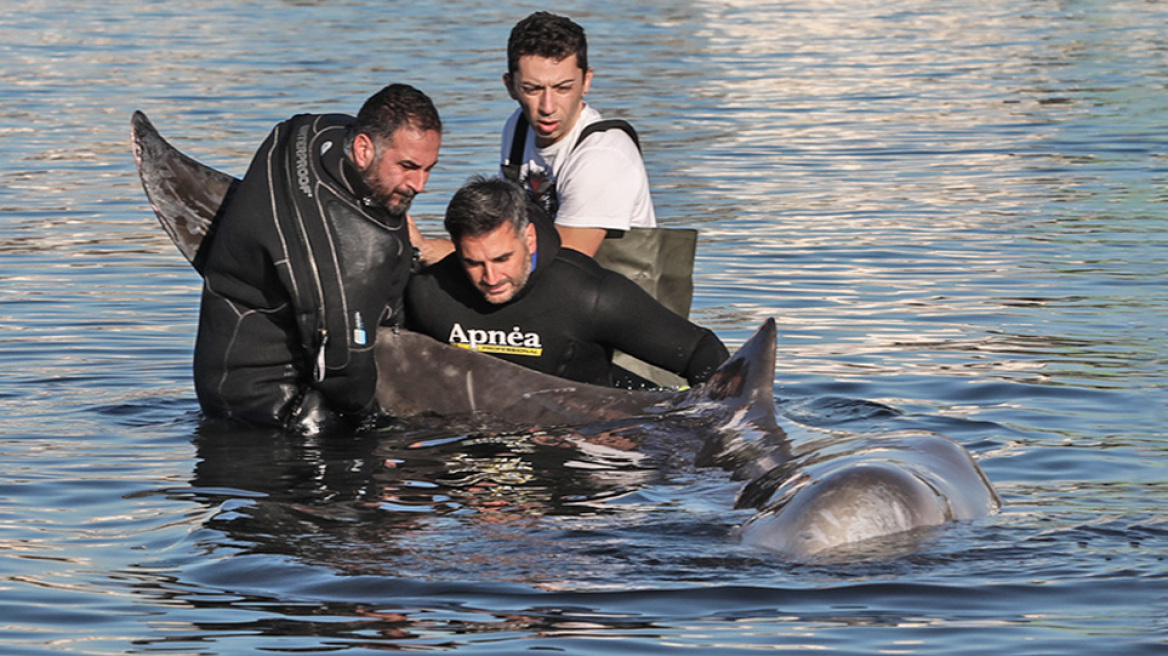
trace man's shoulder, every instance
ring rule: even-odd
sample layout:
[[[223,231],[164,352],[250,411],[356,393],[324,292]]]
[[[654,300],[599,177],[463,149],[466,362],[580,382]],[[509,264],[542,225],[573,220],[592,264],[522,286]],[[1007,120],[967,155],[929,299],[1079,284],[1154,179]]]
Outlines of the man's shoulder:
[[[288,125],[299,125],[308,124],[319,130],[324,129],[338,127],[347,127],[356,121],[355,117],[346,114],[336,113],[300,113],[292,116],[282,122]]]
[[[296,140],[340,140],[346,135],[349,128],[355,121],[354,117],[343,114],[324,114],[302,113],[292,116],[276,124],[272,131],[271,139],[276,143],[281,143],[288,147]]]
[[[468,293],[460,287],[466,287],[466,278],[453,253],[445,258],[410,275],[405,287],[405,297],[408,305],[430,308],[445,303],[446,299],[455,297],[466,298]]]
[[[591,274],[604,271],[594,259],[580,252],[570,248],[564,247],[557,252],[555,260],[563,266]]]
[[[453,254],[409,276],[404,295],[408,325],[419,327],[455,314],[469,312],[479,313],[485,303],[480,292],[471,285],[456,257]]]
[[[504,122],[503,129],[505,133],[512,132],[522,115],[522,109],[514,109]]]
[[[521,115],[521,110],[514,110],[503,123],[501,131],[504,149],[509,148],[511,142],[514,137],[517,124]]]
[[[611,129],[591,134],[577,144],[564,160],[558,176],[558,189],[561,193],[561,211],[557,218],[557,224],[574,225],[564,214],[567,198],[574,195],[578,214],[582,202],[590,208],[618,202],[608,195],[620,190],[637,190],[638,194],[648,194],[648,183],[644,161],[636,144],[629,135],[620,129]],[[595,222],[599,217],[590,211],[584,214],[588,222]],[[613,229],[626,229],[630,226],[625,225],[606,225]],[[609,210],[600,216],[616,216]]]
[[[450,253],[441,260],[423,268],[410,276],[408,284],[410,287],[432,284],[439,280],[454,277],[462,271],[461,267],[457,260],[457,253]]]
[[[642,158],[637,140],[623,126],[634,129],[628,122],[616,119],[605,119],[593,109],[588,115],[581,114],[581,129],[572,137],[575,141],[572,151],[574,158],[588,159],[609,157],[622,158]]]
[[[557,254],[553,264],[553,270],[556,276],[563,282],[584,287],[588,286],[599,287],[608,280],[610,276],[619,275],[603,267],[592,258],[580,252],[570,248],[562,248]]]

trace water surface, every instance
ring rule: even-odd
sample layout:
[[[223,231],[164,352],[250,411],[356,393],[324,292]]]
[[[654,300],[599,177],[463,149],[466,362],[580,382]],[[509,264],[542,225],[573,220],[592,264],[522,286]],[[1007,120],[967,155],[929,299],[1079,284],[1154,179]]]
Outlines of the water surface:
[[[297,111],[355,111],[365,97],[389,81],[411,82],[433,96],[447,124],[441,163],[415,210],[426,229],[437,230],[444,203],[468,175],[495,170],[500,126],[512,106],[501,85],[507,31],[536,5],[453,0],[425,4],[277,1],[160,3],[16,0],[0,20],[0,447],[0,643],[6,653],[212,653],[414,650],[496,653],[548,650],[579,654],[810,649],[840,653],[1145,653],[1166,647],[1165,325],[1168,270],[1168,7],[1157,1],[1005,2],[858,0],[827,2],[569,2],[559,8],[587,26],[597,78],[589,98],[605,115],[630,119],[641,132],[659,215],[666,224],[700,228],[694,317],[735,346],[772,315],[781,329],[775,397],[796,442],[915,428],[947,434],[973,453],[1006,502],[997,516],[926,533],[909,556],[803,566],[737,544],[732,529],[749,515],[728,510],[740,485],[720,471],[681,467],[665,472],[613,453],[569,454],[540,436],[387,435],[317,444],[202,424],[189,375],[200,281],[158,227],[138,183],[128,143],[130,113],[142,108],[172,141],[204,162],[239,175],[273,123]]]

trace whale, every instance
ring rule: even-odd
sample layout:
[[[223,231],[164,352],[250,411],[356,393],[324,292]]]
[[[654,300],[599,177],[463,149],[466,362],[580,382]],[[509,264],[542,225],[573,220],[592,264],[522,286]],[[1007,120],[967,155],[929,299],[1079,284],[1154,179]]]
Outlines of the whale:
[[[378,389],[379,402],[407,417],[433,417],[445,420],[484,417],[491,428],[534,426],[612,427],[630,419],[654,429],[681,421],[701,436],[694,455],[694,465],[722,467],[735,479],[748,481],[736,499],[735,508],[757,510],[736,532],[743,543],[781,554],[789,560],[829,559],[845,547],[874,543],[881,538],[989,515],[1000,509],[1000,498],[978,464],[964,448],[947,437],[919,430],[832,438],[830,444],[795,452],[778,420],[773,390],[777,330],[773,319],[767,319],[707,382],[688,391],[629,391],[571,382],[405,331],[384,330],[378,337],[378,364],[384,378]]]
[[[396,327],[379,327],[375,346],[378,369],[377,401],[389,415],[418,425],[482,431],[536,429],[586,435],[636,426],[640,449],[663,448],[653,441],[674,425],[697,437],[682,444],[670,443],[671,456],[688,458],[695,466],[721,468],[742,484],[733,508],[752,512],[735,532],[743,543],[794,561],[824,560],[874,544],[890,536],[917,535],[929,528],[991,515],[1001,508],[1001,499],[968,450],[946,436],[920,431],[875,435],[833,435],[797,450],[780,424],[774,396],[777,327],[769,317],[705,383],[686,390],[664,389],[631,390],[599,386],[562,379]],[[140,110],[131,117],[131,143],[143,188],[158,220],[184,257],[201,273],[203,248],[214,239],[215,223],[240,180],[185,155],[166,140]]]

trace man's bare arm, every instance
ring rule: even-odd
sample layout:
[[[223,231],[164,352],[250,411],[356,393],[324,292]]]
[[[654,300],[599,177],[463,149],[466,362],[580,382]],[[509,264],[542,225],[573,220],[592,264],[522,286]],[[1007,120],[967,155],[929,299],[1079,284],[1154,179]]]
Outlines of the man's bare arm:
[[[426,267],[439,261],[455,250],[453,244],[449,239],[437,238],[428,238],[423,235],[412,217],[408,216],[409,235],[412,247],[419,249],[421,263]]]
[[[560,226],[556,226],[561,238],[562,246],[576,250],[593,258],[607,234],[607,230],[603,228],[581,228]]]

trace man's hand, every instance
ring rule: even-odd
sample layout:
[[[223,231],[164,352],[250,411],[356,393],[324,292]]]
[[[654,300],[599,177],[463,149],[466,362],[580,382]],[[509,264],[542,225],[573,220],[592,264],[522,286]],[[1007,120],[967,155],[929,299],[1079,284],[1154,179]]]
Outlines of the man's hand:
[[[421,265],[428,266],[434,264],[454,251],[454,246],[450,240],[438,238],[428,238],[423,235],[412,217],[407,214],[409,236],[411,245],[419,250]]]

